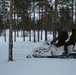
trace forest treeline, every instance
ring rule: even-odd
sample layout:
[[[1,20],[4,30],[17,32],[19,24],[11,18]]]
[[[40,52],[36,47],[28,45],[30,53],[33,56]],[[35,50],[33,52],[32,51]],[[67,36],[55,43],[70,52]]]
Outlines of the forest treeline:
[[[75,1],[73,0],[55,0],[58,2],[54,3],[56,2],[53,2],[53,0],[13,0],[13,22],[12,20],[13,25],[13,29],[20,30],[35,30],[33,29],[40,30],[53,30],[54,22],[56,25],[55,24],[56,28],[60,27],[61,28],[71,29],[71,27],[75,25]],[[0,10],[0,29],[3,29],[3,27],[2,23],[5,24],[5,29],[9,28],[10,19],[9,16],[10,14],[8,9],[6,5],[6,2],[9,0],[2,0],[2,2],[1,2],[3,5]],[[3,2],[5,2],[5,6],[4,4]],[[8,5],[10,4],[8,3],[7,3]],[[55,6],[56,4],[56,8]]]

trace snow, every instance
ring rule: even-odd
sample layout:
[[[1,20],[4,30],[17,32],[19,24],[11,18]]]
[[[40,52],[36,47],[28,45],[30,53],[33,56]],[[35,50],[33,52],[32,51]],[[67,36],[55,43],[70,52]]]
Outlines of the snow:
[[[33,41],[31,42],[29,42],[28,37],[26,37],[26,41],[23,42],[22,38],[21,37],[17,37],[17,41],[15,43],[14,41],[13,52],[13,57],[14,61],[8,61],[8,56],[9,52],[8,47],[9,47],[8,43],[9,45],[8,39],[9,39],[7,34],[7,40],[8,41],[4,42],[4,37],[2,36],[0,36],[0,75],[76,75],[76,59],[60,59],[54,58],[56,59],[52,58],[26,58],[27,55],[32,53],[33,50],[35,50],[33,49],[42,45],[44,41],[42,41],[34,43]]]

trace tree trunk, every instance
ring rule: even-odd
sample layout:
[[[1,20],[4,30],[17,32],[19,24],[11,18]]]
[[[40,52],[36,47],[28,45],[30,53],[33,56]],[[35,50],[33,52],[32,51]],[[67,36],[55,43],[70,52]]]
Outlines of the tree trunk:
[[[72,23],[71,27],[73,27],[73,0],[72,1]]]
[[[23,41],[25,41],[25,30],[23,28]]]
[[[40,0],[39,1],[39,20],[38,31],[38,41],[39,43],[39,39],[40,35],[39,37],[40,33],[39,35],[40,27]]]
[[[53,31],[53,39],[57,38],[56,37],[56,25],[57,13],[57,0],[55,0],[55,7],[54,14],[53,18],[54,16],[54,20]]]
[[[14,28],[14,40],[16,43],[16,27],[15,16],[15,2],[14,5],[14,25],[15,23]]]
[[[76,0],[75,2],[75,26],[76,24]]]
[[[13,43],[12,42],[13,40],[12,36],[13,38],[12,33],[12,19],[13,7],[13,0],[10,0],[10,24],[9,28],[10,26],[9,33],[9,61],[13,61],[13,54],[12,47]]]
[[[42,32],[43,28],[42,30],[43,26],[43,0],[42,2],[42,20],[40,21],[42,21],[41,25],[42,23],[41,28],[41,41],[42,39]]]
[[[19,37],[19,34],[17,29],[17,37]]]
[[[30,9],[29,16],[30,16],[29,23],[29,41],[31,41],[31,7],[30,5]]]
[[[5,21],[6,16],[5,5],[5,0],[2,1],[4,1],[3,4],[3,13],[4,17],[3,15],[4,25],[4,40],[6,43],[6,30],[5,23],[6,19]]]
[[[35,41],[35,0],[33,0],[33,8],[34,16],[33,20],[34,22],[34,43]]]
[[[45,0],[45,42],[47,39],[47,0]]]

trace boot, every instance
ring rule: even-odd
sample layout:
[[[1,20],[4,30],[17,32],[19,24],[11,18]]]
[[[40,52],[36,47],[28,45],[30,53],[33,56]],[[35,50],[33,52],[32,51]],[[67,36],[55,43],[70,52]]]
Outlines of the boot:
[[[63,52],[62,55],[65,56],[69,53],[66,52]]]

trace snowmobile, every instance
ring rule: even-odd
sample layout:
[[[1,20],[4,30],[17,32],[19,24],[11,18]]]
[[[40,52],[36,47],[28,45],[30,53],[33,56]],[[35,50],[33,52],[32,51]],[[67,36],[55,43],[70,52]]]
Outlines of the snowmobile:
[[[39,47],[34,49],[33,53],[30,57],[30,55],[27,56],[27,58],[31,57],[29,58],[33,57],[38,58],[76,58],[76,43],[74,47],[73,45],[68,46],[68,54],[67,55],[63,55],[64,51],[64,46],[58,47],[54,46],[56,45],[51,45],[50,43],[46,41],[43,45]]]

